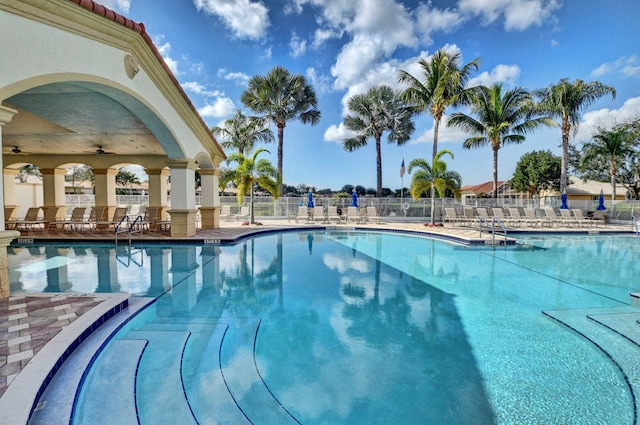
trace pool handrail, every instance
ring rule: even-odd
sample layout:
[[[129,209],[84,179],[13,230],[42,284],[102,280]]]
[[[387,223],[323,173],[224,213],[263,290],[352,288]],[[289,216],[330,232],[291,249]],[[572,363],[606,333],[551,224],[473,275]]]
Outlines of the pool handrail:
[[[495,216],[492,216],[491,223],[483,217],[479,215],[478,219],[480,236],[482,233],[482,223],[486,224],[488,230],[490,230],[492,234],[492,242],[495,246],[495,234],[496,232],[494,224],[497,223],[501,228],[505,238],[505,247],[507,243],[507,231],[505,227],[501,221]]]
[[[632,222],[633,230],[636,236],[640,237],[640,232],[638,228],[638,223],[636,218],[634,214],[630,217],[632,218]]]

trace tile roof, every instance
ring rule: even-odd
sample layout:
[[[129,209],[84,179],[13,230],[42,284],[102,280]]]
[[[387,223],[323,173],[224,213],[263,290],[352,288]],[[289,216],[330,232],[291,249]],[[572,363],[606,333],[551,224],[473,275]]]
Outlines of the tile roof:
[[[461,193],[472,193],[476,195],[482,193],[489,194],[493,192],[493,181],[488,181],[490,182],[486,182],[476,185],[463,186],[460,190]],[[503,181],[497,181],[499,189],[504,183]]]
[[[68,0],[78,5],[105,18],[113,21],[140,34],[154,54],[164,69],[166,73],[172,81],[196,116],[199,120],[226,160],[226,155],[222,149],[206,124],[174,75],[166,63],[162,56],[146,31],[143,23],[134,21],[92,0]]]

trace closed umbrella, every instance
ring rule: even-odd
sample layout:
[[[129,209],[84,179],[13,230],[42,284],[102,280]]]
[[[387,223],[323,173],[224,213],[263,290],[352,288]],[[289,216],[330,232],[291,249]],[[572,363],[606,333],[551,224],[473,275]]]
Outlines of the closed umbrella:
[[[307,207],[309,208],[313,208],[314,206],[313,195],[311,191],[312,190],[309,190],[308,195],[308,202]]]
[[[598,201],[599,202],[597,208],[597,210],[606,210],[606,208],[604,205],[604,195],[602,190],[601,190]]]
[[[358,201],[357,194],[355,189],[353,189],[352,192],[352,201],[350,206],[354,207],[358,207]]]
[[[563,191],[562,196],[561,194],[561,199],[562,203],[560,207],[560,209],[569,209],[567,203],[567,196],[566,192]]]

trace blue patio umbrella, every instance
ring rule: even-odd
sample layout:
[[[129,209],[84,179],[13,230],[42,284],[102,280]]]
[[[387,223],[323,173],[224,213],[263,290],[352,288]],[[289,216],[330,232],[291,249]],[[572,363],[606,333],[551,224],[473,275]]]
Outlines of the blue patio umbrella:
[[[604,195],[602,189],[601,191],[598,200],[599,204],[598,202],[597,210],[606,210],[606,208],[604,205]]]
[[[353,189],[352,194],[352,201],[350,206],[354,207],[358,207],[358,201],[357,194],[355,190],[356,189]]]
[[[308,195],[308,202],[307,207],[309,208],[313,208],[314,206],[313,195],[311,191],[312,190],[309,190]]]
[[[562,203],[560,207],[560,209],[569,209],[569,208],[567,204],[567,196],[566,192],[563,191],[562,196],[561,194],[561,199]]]

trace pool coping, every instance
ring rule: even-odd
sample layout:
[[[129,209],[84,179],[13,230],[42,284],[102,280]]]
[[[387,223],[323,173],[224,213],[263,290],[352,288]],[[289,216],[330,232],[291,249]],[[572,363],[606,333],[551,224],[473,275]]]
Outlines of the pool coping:
[[[0,412],[2,412],[2,423],[9,425],[23,425],[27,423],[41,396],[55,375],[67,359],[91,334],[112,317],[128,306],[128,301],[131,296],[127,293],[90,295],[94,299],[105,299],[101,303],[91,309],[63,328],[26,364],[9,385],[0,399]],[[89,295],[69,293],[58,294],[51,293],[42,295],[52,297],[61,295],[70,296],[81,296],[88,297]],[[27,296],[39,296],[34,293]]]

